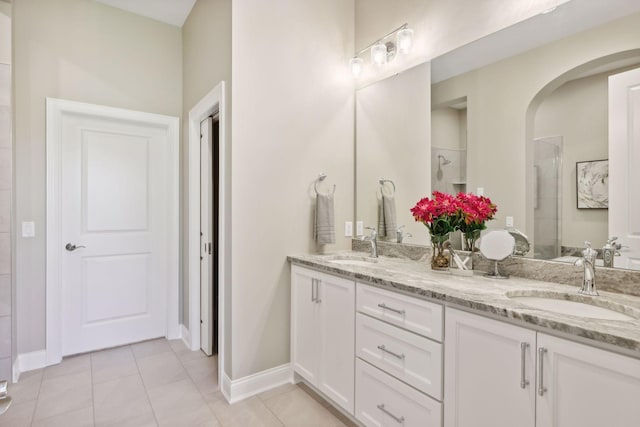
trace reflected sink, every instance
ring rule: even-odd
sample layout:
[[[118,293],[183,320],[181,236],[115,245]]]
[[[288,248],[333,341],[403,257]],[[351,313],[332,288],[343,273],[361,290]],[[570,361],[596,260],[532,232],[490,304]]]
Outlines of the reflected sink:
[[[629,321],[636,320],[633,316],[634,310],[621,304],[601,299],[597,297],[592,298],[579,295],[552,293],[538,293],[532,292],[527,294],[519,293],[508,293],[507,296],[511,299],[527,307],[544,310],[555,313],[602,320]]]
[[[367,267],[373,267],[377,265],[378,260],[374,258],[354,256],[345,255],[347,256],[336,255],[327,261],[330,263],[342,265],[356,266]]]

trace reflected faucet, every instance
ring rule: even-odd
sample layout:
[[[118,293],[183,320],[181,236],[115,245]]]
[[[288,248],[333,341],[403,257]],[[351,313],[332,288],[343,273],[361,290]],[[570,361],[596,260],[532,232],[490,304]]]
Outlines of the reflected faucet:
[[[362,240],[366,240],[370,241],[371,245],[371,251],[370,256],[374,258],[378,258],[377,237],[378,234],[376,228],[372,227],[366,227],[364,228],[371,231],[371,232],[369,236],[364,236],[363,235]]]
[[[399,227],[398,227],[396,231],[396,239],[397,243],[403,243],[403,239],[405,238],[412,237],[412,234],[407,232],[405,232],[402,230],[405,226],[403,225]]]
[[[591,247],[591,243],[586,241],[585,244],[585,248],[583,251],[583,258],[576,260],[577,261],[573,264],[578,267],[583,267],[583,281],[582,286],[578,293],[584,295],[597,296],[599,295],[596,288],[595,271],[595,264],[597,255],[597,251]]]

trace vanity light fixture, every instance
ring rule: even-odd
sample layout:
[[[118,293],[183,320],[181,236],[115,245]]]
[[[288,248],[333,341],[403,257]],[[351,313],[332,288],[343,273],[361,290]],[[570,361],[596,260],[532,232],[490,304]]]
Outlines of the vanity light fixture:
[[[349,64],[352,75],[356,78],[358,78],[361,74],[364,66],[364,62],[361,58],[357,57],[355,57],[350,60]]]
[[[371,63],[379,67],[381,67],[390,62],[394,59],[398,50],[403,53],[408,53],[411,48],[413,40],[413,30],[409,28],[407,22],[369,45],[358,52],[349,60],[349,67],[353,76],[357,78],[362,74],[364,67],[364,61],[359,57],[368,50],[370,51]],[[395,34],[395,42],[390,40]]]

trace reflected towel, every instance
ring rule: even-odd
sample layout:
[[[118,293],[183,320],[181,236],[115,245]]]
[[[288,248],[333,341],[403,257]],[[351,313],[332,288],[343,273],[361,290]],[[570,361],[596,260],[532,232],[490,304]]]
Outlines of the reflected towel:
[[[316,200],[314,232],[314,238],[318,244],[331,244],[335,243],[334,209],[334,204],[333,195],[317,194]]]
[[[378,235],[382,237],[386,237],[391,240],[395,240],[397,237],[397,227],[396,210],[395,199],[393,195],[385,195],[383,191],[379,206],[379,212]]]

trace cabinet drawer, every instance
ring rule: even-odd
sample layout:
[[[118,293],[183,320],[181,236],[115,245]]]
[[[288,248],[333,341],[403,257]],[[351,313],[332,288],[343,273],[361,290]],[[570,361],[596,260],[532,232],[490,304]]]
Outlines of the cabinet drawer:
[[[356,297],[357,311],[388,322],[437,341],[442,341],[443,317],[443,306],[415,298],[358,283]]]
[[[364,315],[359,313],[356,316],[356,355],[364,360],[399,379],[439,400],[442,400],[442,345],[423,337]]]
[[[377,427],[398,425],[405,427],[440,427],[442,420],[442,404],[436,401],[363,361],[356,358],[356,418],[366,426],[373,426]]]

